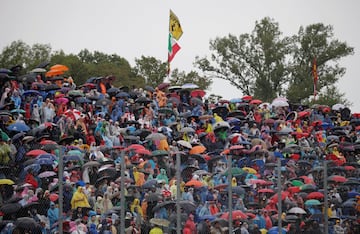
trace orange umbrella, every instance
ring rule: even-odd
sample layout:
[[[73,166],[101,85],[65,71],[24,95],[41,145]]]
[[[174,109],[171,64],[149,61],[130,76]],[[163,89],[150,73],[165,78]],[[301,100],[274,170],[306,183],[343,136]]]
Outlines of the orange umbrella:
[[[206,147],[205,147],[202,145],[198,145],[193,147],[192,148],[189,152],[189,154],[201,154],[205,152],[206,151]]]
[[[192,186],[195,187],[203,187],[204,185],[201,181],[195,180],[191,180],[189,181],[184,185],[190,187]]]
[[[63,71],[64,72],[69,70],[70,69],[66,66],[61,64],[55,64],[57,65],[53,65],[50,69],[51,70],[56,70]]]
[[[60,70],[51,70],[45,73],[46,77],[51,77],[64,74],[64,71]]]

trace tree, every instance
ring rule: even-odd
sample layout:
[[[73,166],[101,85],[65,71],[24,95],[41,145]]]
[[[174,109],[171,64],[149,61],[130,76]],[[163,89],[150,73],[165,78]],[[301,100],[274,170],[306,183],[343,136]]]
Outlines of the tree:
[[[200,76],[197,72],[193,71],[188,72],[190,73],[185,73],[184,71],[180,72],[179,71],[178,69],[174,69],[172,72],[170,80],[171,85],[178,86],[180,86],[186,83],[191,83],[195,84],[199,86],[199,89],[206,90],[209,88],[212,83],[212,80],[206,77]]]
[[[226,80],[242,91],[244,95],[253,95],[265,101],[269,101],[275,97],[282,94],[284,85],[288,79],[288,74],[286,68],[286,55],[289,53],[290,43],[289,37],[281,38],[281,33],[278,24],[269,18],[263,18],[260,22],[256,22],[255,28],[251,34],[243,34],[238,37],[230,34],[228,37],[220,38],[210,41],[210,48],[213,52],[211,55],[211,60],[204,58],[201,59],[197,58],[195,64],[210,77],[218,78]]]
[[[344,42],[334,39],[333,27],[329,25],[326,26],[321,23],[317,24],[313,24],[306,27],[300,27],[298,35],[293,36],[292,56],[292,61],[289,69],[292,79],[290,80],[287,92],[287,96],[290,101],[297,102],[301,100],[308,99],[313,93],[313,79],[312,70],[314,59],[316,59],[317,70],[318,76],[317,89],[325,104],[335,102],[349,102],[344,99],[344,95],[339,92],[335,84],[345,73],[345,68],[339,66],[338,61],[343,57],[353,54],[354,49],[350,47]]]
[[[167,73],[167,63],[163,62],[159,60],[154,57],[149,57],[141,56],[141,58],[140,59],[136,58],[135,60],[135,64],[136,64],[133,70],[136,75],[145,79],[145,84],[154,87],[164,82],[164,78],[166,77]]]
[[[339,66],[339,60],[345,56],[353,54],[353,48],[348,46],[345,42],[341,42],[333,37],[333,27],[324,25],[320,23],[310,25],[306,27],[300,27],[298,34],[290,37],[283,37],[278,24],[269,18],[264,18],[260,22],[256,22],[255,27],[251,34],[242,34],[238,37],[231,35],[210,41],[210,48],[212,52],[210,59],[197,57],[195,61],[196,66],[204,72],[208,78],[218,78],[226,80],[243,92],[244,95],[253,95],[264,101],[269,101],[278,96],[286,95],[289,100],[293,102],[307,101],[313,93],[312,62],[316,58],[319,78],[318,83],[318,90],[325,99],[347,102],[344,97],[337,89],[335,84],[345,73],[345,68]],[[327,93],[326,90],[333,90]]]

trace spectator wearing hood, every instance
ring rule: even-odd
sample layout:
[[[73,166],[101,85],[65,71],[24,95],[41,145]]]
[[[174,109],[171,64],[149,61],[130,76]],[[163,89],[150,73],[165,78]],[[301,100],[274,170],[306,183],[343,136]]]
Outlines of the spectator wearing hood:
[[[87,197],[83,190],[83,187],[79,186],[78,187],[76,191],[73,195],[71,202],[71,205],[72,209],[76,209],[78,207],[90,207],[90,205],[88,201]]]
[[[56,206],[54,202],[50,202],[50,207],[47,212],[47,216],[49,220],[50,227],[51,231],[54,227],[54,224],[58,221],[59,217],[59,210]]]

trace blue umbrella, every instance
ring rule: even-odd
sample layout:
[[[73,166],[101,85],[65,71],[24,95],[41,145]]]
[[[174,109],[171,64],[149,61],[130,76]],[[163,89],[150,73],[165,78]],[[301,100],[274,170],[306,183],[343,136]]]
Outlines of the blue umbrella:
[[[75,102],[78,103],[89,103],[93,102],[89,99],[85,97],[79,97],[75,99]]]
[[[46,159],[54,161],[56,160],[56,156],[52,154],[48,154],[50,153],[46,154],[41,154],[35,158],[38,160],[42,159]]]
[[[42,167],[38,164],[32,164],[24,168],[24,171],[28,172],[30,170],[34,172],[39,172],[41,168]]]
[[[39,91],[35,90],[27,90],[25,91],[24,91],[22,95],[25,96],[37,95],[41,95],[41,93]]]
[[[116,94],[116,97],[121,98],[128,98],[130,96],[129,93],[125,92],[120,92]]]
[[[35,162],[35,164],[44,165],[53,165],[54,163],[54,161],[50,159],[47,159],[43,158],[41,159],[37,159]]]
[[[267,233],[270,234],[279,234],[279,230],[278,226],[273,226],[275,227],[270,228]],[[286,234],[287,230],[286,232],[286,229],[282,228],[282,234]]]
[[[0,73],[3,73],[8,74],[12,73],[12,71],[8,69],[4,68],[0,68]]]
[[[231,103],[239,103],[244,101],[240,98],[233,98],[228,101]]]
[[[151,179],[153,180],[146,181],[142,186],[142,188],[152,188],[156,186],[157,184],[157,180],[155,179]]]
[[[14,123],[8,126],[7,128],[9,131],[22,132],[26,132],[30,130],[30,127],[25,124],[26,123],[17,122],[15,123]]]
[[[80,155],[66,155],[65,154],[64,159],[65,162],[72,161],[82,161],[80,157],[78,156]]]
[[[355,198],[356,196],[360,196],[360,193],[355,191],[351,191],[349,192],[348,193],[348,197],[351,198]]]

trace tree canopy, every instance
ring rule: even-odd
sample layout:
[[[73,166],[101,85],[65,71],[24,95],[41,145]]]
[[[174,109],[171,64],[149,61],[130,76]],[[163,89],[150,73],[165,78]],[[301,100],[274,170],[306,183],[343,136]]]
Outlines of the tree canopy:
[[[309,102],[309,98],[314,92],[313,87],[312,66],[316,57],[318,76],[317,93],[325,100],[331,100],[337,102],[348,102],[334,85],[345,73],[345,68],[339,66],[339,60],[344,57],[353,54],[354,49],[345,43],[334,38],[333,26],[326,26],[321,23],[300,27],[298,34],[291,36],[282,36],[278,23],[267,17],[255,22],[255,27],[251,34],[242,34],[238,37],[231,34],[225,37],[219,37],[210,41],[210,48],[212,52],[209,58],[196,58],[195,64],[200,69],[210,78],[220,78],[228,81],[245,95],[252,95],[264,101],[269,101],[279,96],[286,96],[291,102]]]

